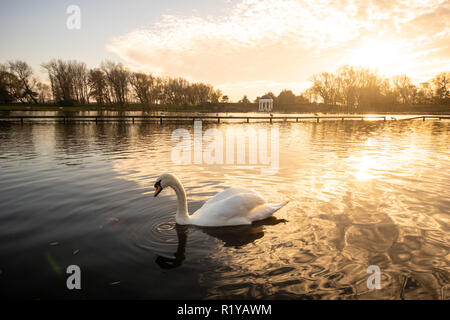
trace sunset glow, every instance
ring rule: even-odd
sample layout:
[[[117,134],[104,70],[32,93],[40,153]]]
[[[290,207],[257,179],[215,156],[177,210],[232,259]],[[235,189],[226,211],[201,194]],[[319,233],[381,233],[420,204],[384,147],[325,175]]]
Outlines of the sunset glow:
[[[187,319],[285,319],[321,312],[318,300],[337,300],[328,310],[346,315],[355,313],[341,300],[449,300],[450,280],[450,0],[131,0],[123,1],[97,0],[57,1],[0,1],[0,146],[0,300],[112,300],[116,304],[122,300],[145,300],[148,317]],[[399,305],[405,318],[405,309],[415,313],[413,304]],[[312,311],[304,309],[312,299]]]
[[[311,76],[320,72],[331,72],[344,64],[376,69],[383,76],[406,74],[417,84],[431,79],[439,73],[450,68],[450,53],[449,2],[444,0],[405,1],[401,0],[386,1],[274,0],[247,0],[187,1],[174,9],[171,4],[134,0],[136,9],[124,15],[127,4],[118,5],[112,9],[109,5],[79,0],[83,22],[80,31],[72,32],[65,29],[65,4],[60,4],[50,10],[46,5],[33,4],[32,8],[26,10],[20,5],[8,4],[0,13],[0,26],[11,31],[2,35],[9,48],[0,52],[0,60],[19,59],[30,62],[41,78],[47,77],[40,65],[45,59],[56,57],[63,59],[81,59],[91,68],[97,66],[106,58],[120,62],[130,69],[150,72],[159,76],[182,77],[192,81],[206,82],[219,89],[234,102],[247,95],[251,100],[269,91],[277,94],[285,88],[299,94],[309,86]],[[31,45],[34,50],[22,50]]]
[[[389,76],[395,75],[398,70],[398,64],[402,59],[402,52],[396,44],[392,42],[386,42],[374,40],[369,40],[351,53],[348,60],[350,64],[378,70],[383,74]]]
[[[386,76],[407,73],[417,82],[427,80],[444,68],[450,66],[449,53],[449,38],[447,2],[438,0],[377,2],[280,0],[273,1],[255,0],[230,1],[228,7],[215,16],[187,15],[163,15],[159,21],[148,28],[142,28],[114,38],[107,46],[108,50],[116,54],[134,67],[168,75],[182,75],[191,79],[208,81],[228,93],[232,99],[237,100],[246,92],[252,98],[262,92],[273,91],[277,92],[284,88],[298,91],[306,87],[310,76],[314,73],[333,70],[343,63],[376,69]]]

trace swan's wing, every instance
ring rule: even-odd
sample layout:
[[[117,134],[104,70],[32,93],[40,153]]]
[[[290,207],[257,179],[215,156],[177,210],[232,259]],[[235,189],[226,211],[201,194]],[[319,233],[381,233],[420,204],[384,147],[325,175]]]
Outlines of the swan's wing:
[[[256,191],[237,187],[233,187],[222,191],[217,194],[211,198],[207,201],[205,203],[203,206],[208,206],[219,201],[226,199],[235,195],[242,194],[252,194],[256,195],[262,199],[264,200]]]
[[[287,201],[280,203],[277,204],[273,203],[265,203],[253,209],[250,215],[252,222],[255,221],[263,220],[269,217],[275,213],[277,211],[283,207],[289,202]]]
[[[207,203],[194,213],[190,218],[194,224],[202,226],[224,226],[229,225],[250,224],[253,220],[249,217],[254,209],[264,204],[265,200],[260,195],[253,193],[238,193],[222,199]]]

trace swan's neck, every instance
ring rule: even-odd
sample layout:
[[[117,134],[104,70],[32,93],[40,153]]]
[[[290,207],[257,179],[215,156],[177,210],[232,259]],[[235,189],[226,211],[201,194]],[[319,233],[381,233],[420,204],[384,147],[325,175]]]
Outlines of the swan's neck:
[[[189,219],[187,203],[186,195],[185,190],[181,183],[182,182],[176,181],[169,186],[175,191],[177,198],[178,205],[177,207],[176,218],[176,222],[179,224],[188,224]]]

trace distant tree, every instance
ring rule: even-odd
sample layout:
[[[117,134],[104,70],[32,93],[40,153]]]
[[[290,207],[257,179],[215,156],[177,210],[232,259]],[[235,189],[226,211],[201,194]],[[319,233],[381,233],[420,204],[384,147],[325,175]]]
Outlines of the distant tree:
[[[265,94],[265,96],[269,96],[273,101],[274,99],[274,103],[277,98],[272,92],[268,92]]]
[[[443,72],[436,76],[432,81],[433,85],[434,85],[435,95],[436,98],[438,103],[449,104],[450,102],[450,72]]]
[[[9,72],[9,66],[2,64],[0,64],[0,104],[9,104],[21,98],[22,96],[20,80],[13,74]]]
[[[355,91],[355,96],[356,106],[362,111],[365,109],[372,109],[376,107],[380,102],[380,87],[383,81],[378,75],[377,73],[373,72],[369,69],[365,68],[359,68],[356,70],[357,82],[356,81],[357,87]]]
[[[211,95],[211,102],[214,103],[218,103],[222,96],[222,92],[218,89],[214,91]]]
[[[428,82],[423,82],[419,84],[417,95],[417,103],[422,104],[428,104],[433,102],[434,93],[431,84]]]
[[[110,61],[104,61],[101,65],[101,70],[105,73],[106,77],[106,81],[108,85],[111,95],[115,103],[123,107],[127,102],[127,98],[129,89],[129,81],[130,73],[121,63],[117,63]]]
[[[139,72],[132,72],[129,79],[131,86],[133,89],[137,98],[138,98],[141,104],[148,107],[155,101],[152,95],[152,90],[155,84],[154,79],[152,75]]]
[[[69,63],[71,72],[73,73],[73,87],[74,99],[81,104],[89,104],[89,73],[85,63],[76,61],[70,61]]]
[[[244,104],[249,104],[250,102],[250,101],[247,96],[248,95],[244,95],[243,98],[238,102]]]
[[[316,101],[316,94],[313,89],[314,88],[308,88],[300,95],[305,98],[308,101],[305,103],[312,103]]]
[[[403,104],[410,104],[413,102],[416,92],[417,88],[412,84],[411,80],[408,76],[404,75],[399,75],[401,76],[395,76],[392,78],[395,88],[396,91],[401,98]]]
[[[40,104],[47,103],[51,98],[51,90],[49,85],[45,83],[39,82],[36,85],[37,95],[37,99]]]
[[[294,105],[296,102],[296,97],[294,93],[290,90],[286,90],[286,89],[281,91],[277,98],[277,104],[281,106],[285,106]]]
[[[14,75],[19,81],[21,86],[22,94],[22,98],[26,99],[30,102],[38,103],[37,98],[37,94],[34,89],[37,82],[35,79],[32,79],[33,71],[31,67],[27,63],[23,61],[18,60],[16,61],[9,61],[9,67],[10,73]]]
[[[106,77],[104,73],[101,69],[90,69],[88,75],[89,96],[94,98],[98,105],[104,105],[110,101],[108,93]]]
[[[57,103],[62,104],[67,104],[75,102],[74,95],[74,74],[72,66],[70,62],[59,59],[60,60],[52,60],[47,63],[41,65],[48,73],[51,88],[54,99]]]
[[[346,106],[348,111],[354,108],[356,101],[357,93],[358,89],[358,71],[353,67],[345,65],[339,68],[337,72],[337,78],[339,90],[340,98],[341,96],[343,102]]]
[[[313,92],[322,98],[324,104],[328,105],[329,104],[335,104],[336,98],[338,83],[335,75],[327,72],[324,72],[317,75],[314,75],[312,79],[313,81]]]
[[[297,96],[295,96],[295,104],[306,104],[310,103],[310,101],[308,97],[306,97],[303,93]]]
[[[312,76],[313,85],[309,90],[309,101],[312,101],[311,97],[316,96],[320,97],[325,104],[337,106],[345,106],[348,112],[352,112],[358,107],[361,111],[365,108],[373,108],[382,103],[384,98],[381,94],[381,87],[390,83],[383,83],[384,80],[380,78],[377,74],[368,69],[360,67],[354,67],[345,65],[339,68],[335,74],[325,72]]]
[[[389,79],[383,79],[380,84],[380,94],[382,98],[382,104],[386,106],[387,105],[391,106],[395,105],[396,101],[396,94],[391,84],[391,80]]]
[[[215,94],[214,88],[211,85],[202,83],[197,83],[190,86],[197,94],[198,100],[193,104],[202,104],[211,102],[212,99]]]
[[[188,81],[182,78],[168,78],[163,81],[162,101],[166,104],[172,104],[177,105],[188,104],[187,100],[188,89],[188,85],[189,85]]]
[[[225,96],[222,96],[222,100],[220,100],[224,103],[227,103],[229,101],[229,97],[227,95],[223,95]]]

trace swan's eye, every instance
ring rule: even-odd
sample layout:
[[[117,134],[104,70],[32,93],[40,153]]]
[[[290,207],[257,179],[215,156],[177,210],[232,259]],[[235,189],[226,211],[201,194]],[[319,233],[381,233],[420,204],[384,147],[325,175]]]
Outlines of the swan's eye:
[[[161,180],[158,180],[154,185],[155,188],[159,187],[157,186],[161,187]]]

